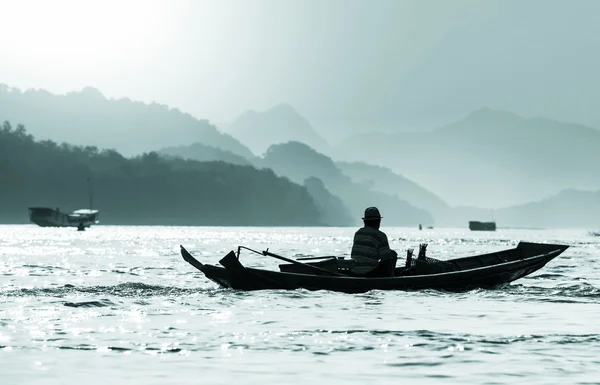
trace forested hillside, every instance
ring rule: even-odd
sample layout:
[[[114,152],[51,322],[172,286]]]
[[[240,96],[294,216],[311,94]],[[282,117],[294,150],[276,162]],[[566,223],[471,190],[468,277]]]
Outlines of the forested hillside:
[[[0,130],[0,223],[27,223],[27,207],[36,206],[58,207],[64,211],[88,207],[88,177],[93,183],[94,207],[100,210],[100,221],[105,224],[219,225],[322,225],[320,212],[305,188],[277,176],[270,170],[258,170],[250,166],[233,165],[222,162],[202,162],[178,159],[166,159],[153,152],[129,159],[112,150],[100,150],[94,146],[81,147],[47,141],[36,141],[21,124],[14,129],[5,121]]]

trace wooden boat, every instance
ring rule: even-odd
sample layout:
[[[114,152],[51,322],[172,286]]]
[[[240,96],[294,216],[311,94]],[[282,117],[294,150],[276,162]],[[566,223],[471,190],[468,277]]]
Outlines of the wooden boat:
[[[42,227],[76,227],[80,229],[99,223],[99,210],[83,209],[77,210],[70,213],[61,212],[58,208],[54,209],[45,207],[28,207],[30,221]]]
[[[485,222],[473,221],[469,221],[469,229],[473,231],[496,231],[496,223],[494,222]]]
[[[341,258],[331,257],[320,257],[325,259],[319,262],[305,263],[276,255],[267,251],[257,252],[265,255],[272,256],[290,263],[280,265],[280,272],[246,267],[239,262],[240,248],[255,251],[242,246],[238,247],[238,253],[231,251],[219,261],[223,267],[200,263],[181,245],[181,252],[183,259],[202,272],[208,278],[222,287],[241,290],[288,289],[329,290],[350,293],[356,293],[374,290],[415,290],[420,289],[465,290],[476,288],[490,288],[509,283],[538,270],[567,249],[567,245],[520,242],[515,248],[491,253],[442,261],[424,257],[409,261],[405,267],[396,268],[394,277],[371,277],[352,274],[352,262]]]

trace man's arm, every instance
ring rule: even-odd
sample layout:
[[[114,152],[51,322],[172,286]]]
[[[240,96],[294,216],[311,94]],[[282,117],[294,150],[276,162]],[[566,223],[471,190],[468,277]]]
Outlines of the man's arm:
[[[379,246],[379,259],[382,260],[388,260],[397,257],[397,252],[394,252],[396,251],[390,249],[389,244],[386,233],[381,232],[382,236],[383,234],[383,239]]]

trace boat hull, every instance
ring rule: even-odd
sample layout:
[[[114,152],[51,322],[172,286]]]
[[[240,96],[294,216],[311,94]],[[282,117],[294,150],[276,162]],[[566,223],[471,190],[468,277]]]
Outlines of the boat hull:
[[[358,293],[373,290],[410,290],[433,289],[453,291],[459,291],[477,288],[491,288],[509,283],[535,272],[562,253],[569,246],[527,243],[521,242],[515,249],[478,256],[455,259],[470,267],[448,272],[375,278],[319,275],[272,271],[244,267],[233,251],[219,261],[223,267],[201,264],[182,248],[184,259],[203,272],[205,276],[223,287],[242,290],[287,289],[327,290],[350,293]],[[488,265],[474,266],[488,262]]]
[[[473,221],[469,221],[469,229],[473,231],[496,231],[496,223],[494,222],[485,222]]]

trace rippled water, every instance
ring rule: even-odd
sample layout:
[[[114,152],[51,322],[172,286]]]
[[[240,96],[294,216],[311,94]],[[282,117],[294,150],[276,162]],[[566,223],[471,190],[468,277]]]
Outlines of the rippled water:
[[[158,384],[251,384],[256,383],[301,384],[311,380],[320,383],[455,383],[600,384],[600,237],[590,237],[585,230],[500,230],[494,233],[474,233],[460,229],[419,230],[400,228],[383,229],[400,255],[426,241],[429,256],[443,259],[511,248],[520,240],[570,244],[571,248],[538,272],[503,289],[450,293],[432,291],[414,292],[372,292],[356,295],[327,292],[285,291],[237,292],[221,289],[183,261],[178,252],[181,243],[201,261],[213,263],[238,244],[288,255],[348,255],[354,228],[238,228],[98,226],[82,233],[71,229],[46,229],[30,225],[0,227],[0,384],[7,384]],[[241,256],[245,265],[277,268],[277,260],[246,253]]]

